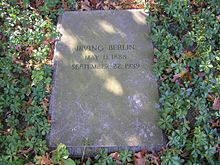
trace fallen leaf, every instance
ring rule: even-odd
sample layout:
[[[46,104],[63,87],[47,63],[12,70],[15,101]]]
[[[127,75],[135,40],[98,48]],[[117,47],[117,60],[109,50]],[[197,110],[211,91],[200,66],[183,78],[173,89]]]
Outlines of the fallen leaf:
[[[219,98],[215,98],[214,101],[212,108],[214,110],[220,110],[220,99]]]
[[[33,53],[34,47],[32,45],[30,46],[25,49],[25,53],[29,55],[31,55]]]
[[[204,77],[205,75],[205,73],[203,72],[199,72],[198,75],[200,78]]]
[[[108,156],[110,156],[115,160],[119,160],[119,159],[120,156],[118,152],[113,152],[115,153],[112,153]]]
[[[155,46],[153,49],[154,52],[159,51]]]
[[[25,7],[23,5],[23,1],[21,0],[16,0],[16,4],[22,7]]]
[[[181,157],[185,158],[189,156],[190,155],[189,151],[185,151],[185,149],[181,155]]]
[[[83,10],[84,12],[84,10],[88,11],[91,10],[91,6],[89,1],[87,0],[83,0],[85,1],[81,0],[80,5],[81,3],[81,10]]]
[[[42,44],[46,45],[50,43],[50,41],[49,40],[45,40],[41,42],[43,43]]]
[[[167,77],[168,76],[161,76],[160,79],[160,81],[164,81]]]
[[[212,120],[211,123],[211,127],[214,128],[220,128],[220,119],[216,119],[218,120]]]
[[[36,159],[39,161],[40,165],[51,165],[52,162],[50,158],[48,153],[44,154],[46,155],[41,156],[37,156]]]
[[[17,134],[21,137],[23,137],[23,133],[21,132],[20,132]]]
[[[214,102],[215,98],[215,95],[213,94],[208,94],[207,99],[208,101],[213,102]]]
[[[21,51],[21,45],[19,44],[15,46],[15,48],[17,51]]]
[[[167,68],[165,69],[166,73],[171,73],[172,71],[172,69],[171,68]]]
[[[99,10],[101,10],[103,8],[103,4],[104,3],[100,2],[96,4],[95,8]]]
[[[156,63],[158,60],[155,56],[153,59],[153,63],[154,61]]]
[[[109,9],[108,5],[105,5],[101,7],[105,10],[109,10]]]
[[[96,7],[96,6],[98,2],[98,0],[90,0],[92,6],[95,7]]]
[[[17,151],[18,154],[23,155],[30,153],[30,152],[34,150],[31,148],[26,149]]]
[[[50,47],[50,51],[48,57],[49,61],[52,61],[54,55],[55,43],[56,42],[52,43]],[[52,65],[52,62],[51,63]]]
[[[191,76],[189,71],[186,72],[186,77],[189,82],[191,80]]]
[[[220,23],[220,15],[218,15],[219,16],[216,16],[217,19]]]
[[[134,165],[145,165],[146,164],[146,160],[145,156],[146,152],[145,151],[141,151],[141,152],[136,153],[133,155]]]
[[[30,162],[25,164],[23,165],[36,165],[34,163]]]
[[[185,68],[187,69],[179,73],[174,75],[172,80],[170,81],[175,82],[179,79],[183,80],[183,79],[185,76],[187,80],[190,81],[191,80],[191,76],[190,73],[189,68]]]
[[[62,5],[64,9],[65,10],[69,10],[69,8],[66,0],[62,0]]]
[[[25,104],[27,105],[31,105],[32,103],[32,98],[28,98],[30,99],[28,101],[24,101]]]
[[[44,0],[33,0],[35,1],[30,1],[30,5],[32,8],[36,8],[35,9],[40,7],[44,5]]]
[[[1,39],[3,43],[7,42],[7,41],[6,37],[2,35],[1,38]]]
[[[118,5],[111,5],[115,7],[114,8],[118,10],[122,9],[122,6]]]
[[[47,120],[48,119],[47,121],[51,124],[52,122],[51,116],[48,116]]]
[[[178,77],[182,79],[186,73],[186,71],[182,71],[182,72],[178,74]]]
[[[184,51],[184,55],[185,53],[186,57],[191,58],[195,55],[190,51]]]
[[[23,65],[23,60],[20,60],[15,57],[12,57],[12,62],[15,64],[19,64]]]
[[[176,74],[172,77],[174,78],[170,81],[174,82],[179,78],[179,74]]]

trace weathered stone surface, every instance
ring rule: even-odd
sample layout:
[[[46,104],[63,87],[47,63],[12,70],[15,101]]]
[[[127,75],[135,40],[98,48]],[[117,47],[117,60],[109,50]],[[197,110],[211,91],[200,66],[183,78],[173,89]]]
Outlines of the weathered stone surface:
[[[54,62],[55,68],[49,110],[52,118],[51,131],[48,137],[49,146],[53,148],[59,143],[63,143],[67,145],[73,155],[80,155],[85,148],[85,154],[91,154],[95,152],[100,148],[105,147],[111,151],[119,149],[126,149],[138,150],[141,148],[157,148],[162,146],[165,142],[161,130],[157,127],[158,115],[157,108],[159,107],[158,102],[158,90],[156,80],[151,68],[152,64],[152,44],[149,38],[149,29],[145,21],[146,15],[140,10],[126,10],[122,11],[102,11],[80,12],[65,12],[59,21],[58,28],[62,35],[61,41],[56,44]]]

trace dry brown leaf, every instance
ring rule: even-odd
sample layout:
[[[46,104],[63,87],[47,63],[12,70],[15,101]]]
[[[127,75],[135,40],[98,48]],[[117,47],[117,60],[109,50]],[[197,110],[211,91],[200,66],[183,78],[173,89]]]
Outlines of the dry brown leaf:
[[[36,165],[34,163],[30,162],[25,164],[23,165]]]
[[[39,7],[44,5],[44,0],[35,0],[36,4],[36,7]]]
[[[69,8],[66,0],[62,0],[62,5],[64,9],[65,10],[69,10]]]
[[[213,102],[214,102],[215,98],[215,95],[213,94],[208,94],[207,99],[208,101]]]
[[[21,137],[23,137],[24,134],[21,132],[20,132],[17,134]]]
[[[133,155],[134,164],[137,165],[145,165],[146,163],[145,152],[143,151],[136,153]]]
[[[172,69],[171,68],[167,68],[165,69],[166,73],[171,73],[172,71]]]
[[[115,153],[112,153],[108,156],[110,156],[115,160],[119,160],[119,159],[120,156],[118,152],[113,152]]]
[[[21,0],[16,0],[16,4],[22,7],[25,7],[23,5],[23,1]]]
[[[219,98],[215,98],[214,101],[212,108],[214,110],[220,110],[220,99]]]
[[[219,16],[216,16],[217,19],[220,23],[220,15],[218,15]]]
[[[42,44],[46,45],[50,43],[50,41],[49,40],[45,40],[41,42],[43,43]]]
[[[82,1],[78,1],[77,6],[78,6],[77,9],[84,10],[94,10],[92,9],[98,10],[102,10],[119,9],[143,9],[144,7],[144,2],[147,0],[143,0],[143,2],[142,4],[138,4],[137,5],[136,0],[121,0],[117,1],[107,0],[104,1],[100,0],[80,0]]]
[[[205,73],[203,72],[199,72],[198,75],[200,78],[204,77],[205,75]]]
[[[186,72],[186,77],[189,82],[191,80],[191,76],[189,71]]]
[[[172,77],[174,78],[170,81],[174,82],[178,80],[179,76],[179,74],[176,74]]]
[[[123,8],[119,5],[112,5],[116,8],[115,9],[119,10]]]
[[[158,49],[154,47],[153,49],[154,53],[160,51]]]
[[[23,60],[17,59],[17,58],[13,56],[12,58],[12,62],[15,64],[19,64],[23,65]]]
[[[154,61],[156,63],[158,60],[155,56],[153,59],[153,63]]]
[[[17,153],[20,155],[24,155],[29,153],[34,149],[31,148],[27,148],[29,149],[19,150]]]
[[[102,9],[103,8],[103,4],[104,3],[100,2],[96,4],[95,8],[98,9]]]
[[[98,0],[90,0],[92,6],[95,7],[96,7],[96,6],[98,2]]]
[[[193,52],[189,51],[184,51],[184,55],[185,53],[186,57],[191,58],[194,56]]]
[[[7,41],[6,37],[2,35],[1,38],[1,39],[3,43],[7,42]]]
[[[186,158],[188,157],[190,153],[187,151],[183,151],[183,154],[182,152],[181,157]]]
[[[19,44],[15,46],[15,48],[17,51],[21,51],[22,47],[21,49],[21,44]]]
[[[218,120],[213,120],[211,123],[211,127],[214,128],[220,128],[220,119],[216,119]]]
[[[161,76],[160,79],[160,81],[164,81],[167,77],[168,76]]]
[[[186,73],[186,71],[182,71],[182,72],[178,74],[178,77],[182,79]]]
[[[30,99],[28,101],[24,101],[24,105],[25,104],[30,106],[32,103],[32,98],[28,98]]]
[[[34,47],[32,45],[30,46],[25,49],[25,53],[29,55],[31,55],[33,53]]]
[[[91,10],[91,8],[89,0],[83,0],[85,1],[81,0],[81,10],[86,10],[87,11]]]
[[[102,8],[105,10],[109,10],[109,9],[108,5],[104,5]]]
[[[52,162],[50,158],[48,153],[44,154],[46,155],[36,157],[36,160],[37,158],[40,163],[40,165],[51,165]]]

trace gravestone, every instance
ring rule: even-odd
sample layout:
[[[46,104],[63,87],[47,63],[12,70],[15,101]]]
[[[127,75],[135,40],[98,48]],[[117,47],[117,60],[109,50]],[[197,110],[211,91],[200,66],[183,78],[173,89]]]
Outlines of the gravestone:
[[[135,151],[142,149],[157,149],[165,144],[165,140],[160,129],[157,127],[158,117],[158,89],[156,79],[152,71],[152,61],[153,53],[152,44],[149,38],[149,28],[146,24],[146,16],[144,12],[140,10],[117,10],[113,11],[66,12],[61,16],[58,24],[58,28],[62,35],[61,40],[57,42],[54,57],[54,71],[51,97],[49,110],[52,120],[50,133],[48,136],[49,147],[54,148],[60,143],[66,144],[69,150],[72,155],[79,156],[83,153],[87,155],[92,155],[102,148],[106,148],[110,153],[117,150],[128,149]]]

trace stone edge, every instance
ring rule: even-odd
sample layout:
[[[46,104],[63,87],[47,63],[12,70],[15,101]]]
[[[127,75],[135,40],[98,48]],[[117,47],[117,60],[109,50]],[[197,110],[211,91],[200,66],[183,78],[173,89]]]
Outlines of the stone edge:
[[[71,157],[79,157],[79,159],[83,155],[86,157],[94,156],[98,154],[101,150],[107,150],[108,153],[117,152],[123,150],[128,150],[134,152],[138,152],[142,150],[149,151],[158,151],[165,147],[166,145],[167,139],[163,132],[162,134],[163,138],[162,144],[159,144],[153,147],[145,146],[106,146],[102,147],[96,146],[85,146],[79,147],[67,146],[67,148],[69,152]],[[52,105],[51,103],[54,99],[54,94],[53,87],[55,84],[55,78],[54,78],[57,72],[57,67],[56,67],[58,62],[55,57],[55,53],[54,53],[53,62],[53,66],[51,88],[52,88],[51,93],[49,97],[49,108],[48,113],[51,118],[52,114]],[[146,18],[148,15],[149,14],[142,9],[130,9],[128,10],[106,10],[107,12],[133,11],[141,11],[145,13],[146,14]],[[51,146],[51,148],[49,144],[50,138],[50,131],[46,136],[46,140],[50,151],[54,150],[58,147],[56,146]],[[64,13],[58,17],[57,28],[58,29],[61,24]],[[77,12],[81,14],[90,12],[92,11],[65,11],[68,12],[72,12],[77,13]],[[103,10],[94,10],[91,12],[103,12]],[[56,51],[56,45],[58,41],[55,42],[55,47],[54,52],[57,52]]]
[[[53,117],[52,110],[53,108],[54,110],[52,103],[54,100],[54,89],[53,89],[55,85],[55,77],[57,73],[57,66],[58,61],[57,61],[55,56],[57,51],[56,50],[57,45],[58,41],[55,42],[54,50],[54,54],[52,62],[52,77],[51,88],[51,92],[48,98],[49,98],[49,105],[48,114],[51,119],[51,123],[53,122],[52,115]],[[50,146],[50,139],[51,127],[50,125],[50,129],[49,133],[47,133],[45,138],[47,142],[48,146]],[[62,14],[58,17],[57,28],[58,30],[59,28],[59,27],[61,24],[63,14]]]
[[[103,147],[97,146],[89,146],[73,147],[67,146],[67,148],[70,154],[70,157],[79,158],[81,158],[84,154],[84,157],[95,157],[100,151],[105,150],[108,152],[106,153],[120,152],[118,151],[127,150],[132,151],[133,153],[141,151],[159,151],[166,146],[162,144],[157,144],[159,145],[153,147],[145,146],[107,146]],[[55,147],[50,147],[49,149],[51,150],[55,150],[57,148]]]

